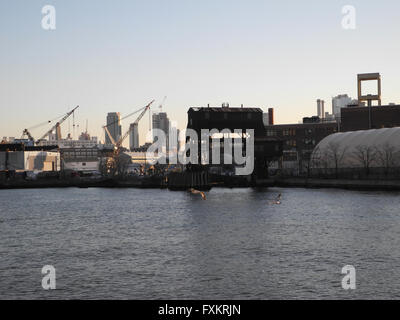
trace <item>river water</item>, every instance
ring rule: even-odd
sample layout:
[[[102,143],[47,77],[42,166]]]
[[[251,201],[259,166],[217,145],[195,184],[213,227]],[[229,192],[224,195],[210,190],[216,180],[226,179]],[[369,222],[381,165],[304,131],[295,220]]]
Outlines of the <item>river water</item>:
[[[0,190],[0,299],[241,299],[377,299],[400,298],[400,193],[366,192],[320,189],[211,189],[205,202],[199,195],[155,189],[69,189]],[[346,290],[342,288],[341,268],[346,265],[353,265],[356,270],[356,290]],[[44,290],[41,284],[43,276],[41,270],[44,265],[53,265],[56,270],[56,290]],[[279,206],[269,202],[282,192],[282,202]]]

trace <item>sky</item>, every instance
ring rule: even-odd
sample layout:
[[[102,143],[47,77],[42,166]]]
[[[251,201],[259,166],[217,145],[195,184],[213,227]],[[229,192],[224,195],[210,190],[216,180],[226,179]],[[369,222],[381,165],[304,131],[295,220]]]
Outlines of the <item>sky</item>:
[[[391,102],[400,103],[399,62],[400,40],[400,0],[304,1],[231,0],[140,0],[84,0],[1,0],[0,5],[0,137],[9,136],[20,137],[23,129],[62,115],[76,106],[80,106],[75,115],[77,130],[84,132],[87,120],[89,133],[104,140],[104,132],[101,127],[105,124],[107,112],[120,112],[123,117],[156,99],[154,112],[163,98],[167,96],[163,109],[181,129],[186,127],[188,108],[194,106],[219,106],[226,101],[232,106],[259,107],[266,111],[270,107],[275,108],[275,123],[297,123],[305,116],[316,115],[316,99],[326,100],[326,108],[331,112],[331,97],[345,93],[356,99],[357,91],[356,74],[367,72],[380,72],[382,76],[382,95],[384,104]],[[50,4],[56,8],[56,30],[42,29],[42,7]],[[351,4],[356,10],[356,28],[351,30],[342,28],[342,7]],[[142,144],[149,125],[149,115],[145,115],[139,126]],[[40,136],[50,128],[45,126],[31,131],[34,137]],[[64,135],[72,129],[72,119],[65,122],[62,129]],[[123,132],[135,120],[134,116],[122,122]],[[373,90],[373,84],[365,88]]]

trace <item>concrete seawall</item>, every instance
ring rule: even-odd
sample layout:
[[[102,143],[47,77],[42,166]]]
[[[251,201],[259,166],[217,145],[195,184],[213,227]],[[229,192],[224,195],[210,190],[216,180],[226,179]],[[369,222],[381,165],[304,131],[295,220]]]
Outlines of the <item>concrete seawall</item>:
[[[0,189],[21,189],[44,188],[67,188],[71,187],[84,188],[89,188],[93,187],[100,188],[161,188],[165,187],[161,179],[153,178],[146,178],[144,179],[127,179],[123,180],[111,179],[89,180],[83,179],[42,179],[34,181],[29,181],[20,179],[16,180],[12,180],[4,182],[0,182]]]
[[[283,179],[275,179],[273,183],[274,186],[283,187],[290,187],[313,188],[336,188],[354,190],[386,190],[395,191],[400,190],[400,180],[354,180],[334,179],[296,178],[287,178]]]
[[[247,183],[234,183],[230,180],[221,182],[210,183],[208,189],[212,187],[226,187],[230,188],[247,187],[276,187],[291,188],[295,187],[300,188],[335,188],[353,190],[367,190],[400,191],[400,180],[347,180],[343,179],[287,178],[277,178],[271,179],[259,180],[254,186]],[[164,182],[164,179],[153,177],[142,179],[130,179],[124,180],[104,179],[95,181],[91,180],[81,180],[43,179],[36,181],[17,180],[13,181],[0,182],[0,189],[14,189],[37,188],[62,188],[71,187],[88,188],[92,187],[115,188],[166,188],[175,189]],[[174,185],[176,190],[185,190],[191,186],[185,185]],[[201,188],[202,186],[196,184],[196,187]]]

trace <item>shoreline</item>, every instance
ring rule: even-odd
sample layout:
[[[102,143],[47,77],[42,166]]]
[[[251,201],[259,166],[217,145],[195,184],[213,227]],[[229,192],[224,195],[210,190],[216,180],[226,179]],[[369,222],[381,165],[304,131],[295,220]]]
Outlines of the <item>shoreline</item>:
[[[285,179],[279,179],[274,181],[274,186],[280,187],[301,188],[315,189],[324,188],[341,189],[345,190],[372,191],[400,191],[400,180],[362,180],[340,179],[332,179],[310,178],[287,178]]]
[[[247,188],[268,187],[297,188],[319,189],[320,188],[331,188],[347,190],[360,190],[383,191],[400,191],[400,180],[360,180],[338,179],[302,178],[276,178],[274,179],[268,179],[257,181],[257,183],[251,185],[247,184],[245,185],[226,183],[211,183],[212,187],[218,188],[222,187],[229,188]],[[61,188],[119,188],[160,189],[179,190],[182,188],[170,188],[164,183],[157,179],[108,180],[93,181],[81,180],[55,180],[30,181],[23,180],[11,181],[0,184],[0,190],[13,189],[38,189]]]

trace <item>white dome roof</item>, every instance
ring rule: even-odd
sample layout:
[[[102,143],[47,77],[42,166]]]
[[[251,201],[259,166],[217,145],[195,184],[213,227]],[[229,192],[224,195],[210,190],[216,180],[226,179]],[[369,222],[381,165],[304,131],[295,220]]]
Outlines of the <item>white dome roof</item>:
[[[317,145],[312,154],[313,163],[313,167],[321,167],[321,159],[325,159],[324,167],[333,168],[335,167],[334,155],[340,159],[339,167],[344,168],[359,167],[363,166],[360,153],[368,154],[372,159],[370,165],[372,167],[377,167],[382,166],[381,159],[383,153],[392,157],[399,161],[400,149],[400,127],[389,128],[366,130],[331,134],[325,138]]]

